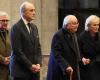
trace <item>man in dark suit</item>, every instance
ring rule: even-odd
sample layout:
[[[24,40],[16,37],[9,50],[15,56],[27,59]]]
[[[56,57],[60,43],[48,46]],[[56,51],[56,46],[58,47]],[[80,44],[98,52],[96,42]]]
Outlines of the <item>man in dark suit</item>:
[[[77,54],[76,48],[74,44],[76,44],[73,41],[72,36],[76,34],[75,33],[77,30],[78,26],[78,22],[77,18],[73,15],[69,15],[65,17],[63,23],[63,28],[56,32],[52,40],[51,51],[51,52],[49,60],[48,69],[47,76],[47,80],[79,80],[79,75],[77,74],[78,68],[77,69],[78,59],[78,55],[80,54]]]
[[[24,2],[20,7],[20,9],[21,19],[16,23],[15,23],[11,29],[10,39],[11,43],[11,50],[12,48],[10,63],[10,71],[12,78],[12,80],[39,80],[40,72],[41,56],[41,49],[39,41],[39,37],[38,32],[36,25],[30,22],[34,19],[35,19],[35,7],[32,3],[28,2]]]

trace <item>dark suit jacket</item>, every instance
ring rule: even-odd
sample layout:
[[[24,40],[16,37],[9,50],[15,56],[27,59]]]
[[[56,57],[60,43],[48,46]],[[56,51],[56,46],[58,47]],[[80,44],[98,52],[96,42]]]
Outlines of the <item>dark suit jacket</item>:
[[[49,62],[47,76],[47,80],[70,80],[68,79],[69,75],[66,74],[66,71],[65,71],[68,66],[71,66],[74,70],[73,77],[74,79],[72,80],[78,80],[76,74],[77,76],[77,67],[76,69],[77,63],[77,57],[74,45],[73,44],[72,40],[69,34],[66,30],[62,29],[60,29],[54,36],[52,40],[51,51]]]
[[[21,19],[15,24],[14,24],[11,30],[10,37],[11,44],[12,50],[11,54],[10,67],[10,72],[13,77],[30,77],[32,73],[29,68],[33,65],[31,64],[41,64],[41,49],[39,41],[39,37],[37,27],[33,24],[31,24],[31,31],[30,35],[22,19]]]

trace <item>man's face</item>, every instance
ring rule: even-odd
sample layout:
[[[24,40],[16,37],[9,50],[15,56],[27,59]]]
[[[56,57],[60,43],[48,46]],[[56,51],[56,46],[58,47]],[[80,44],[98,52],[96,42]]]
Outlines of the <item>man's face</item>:
[[[9,18],[8,20],[8,16],[4,15],[5,16],[0,16],[0,29],[7,29]]]
[[[77,20],[76,19],[72,21],[66,25],[67,30],[72,33],[75,33],[77,30],[79,24]]]
[[[31,20],[35,19],[35,9],[34,5],[30,4],[28,4],[27,6],[26,4],[26,9],[24,15],[24,16],[27,21],[31,21]]]

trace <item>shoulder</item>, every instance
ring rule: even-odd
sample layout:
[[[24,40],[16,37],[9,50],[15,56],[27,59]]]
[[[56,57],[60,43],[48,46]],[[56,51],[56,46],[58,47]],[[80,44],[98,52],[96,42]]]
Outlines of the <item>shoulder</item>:
[[[52,40],[57,40],[57,41],[61,40],[64,36],[63,37],[63,33],[62,29],[59,29],[58,31],[54,33]]]
[[[78,37],[81,38],[87,36],[88,32],[86,31],[84,31],[81,33],[80,34]]]
[[[33,22],[32,24],[31,22],[32,28],[37,30],[37,24],[36,26]]]
[[[62,36],[63,35],[63,31],[64,30],[60,29],[54,33],[54,36]]]
[[[88,32],[87,31],[83,31],[78,37],[79,42],[85,42],[83,41],[87,40],[88,36]]]
[[[10,33],[17,33],[21,32],[21,26],[22,28],[24,24],[25,25],[23,21],[21,19],[19,20],[15,23],[13,24],[11,28]]]

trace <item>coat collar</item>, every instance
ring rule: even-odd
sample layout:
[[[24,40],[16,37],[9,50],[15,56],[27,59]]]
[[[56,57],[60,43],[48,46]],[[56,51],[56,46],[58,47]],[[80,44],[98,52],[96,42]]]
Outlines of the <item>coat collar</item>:
[[[70,48],[75,52],[76,52],[74,45],[72,41],[71,35],[67,30],[63,29],[62,29],[64,36],[65,39]]]

